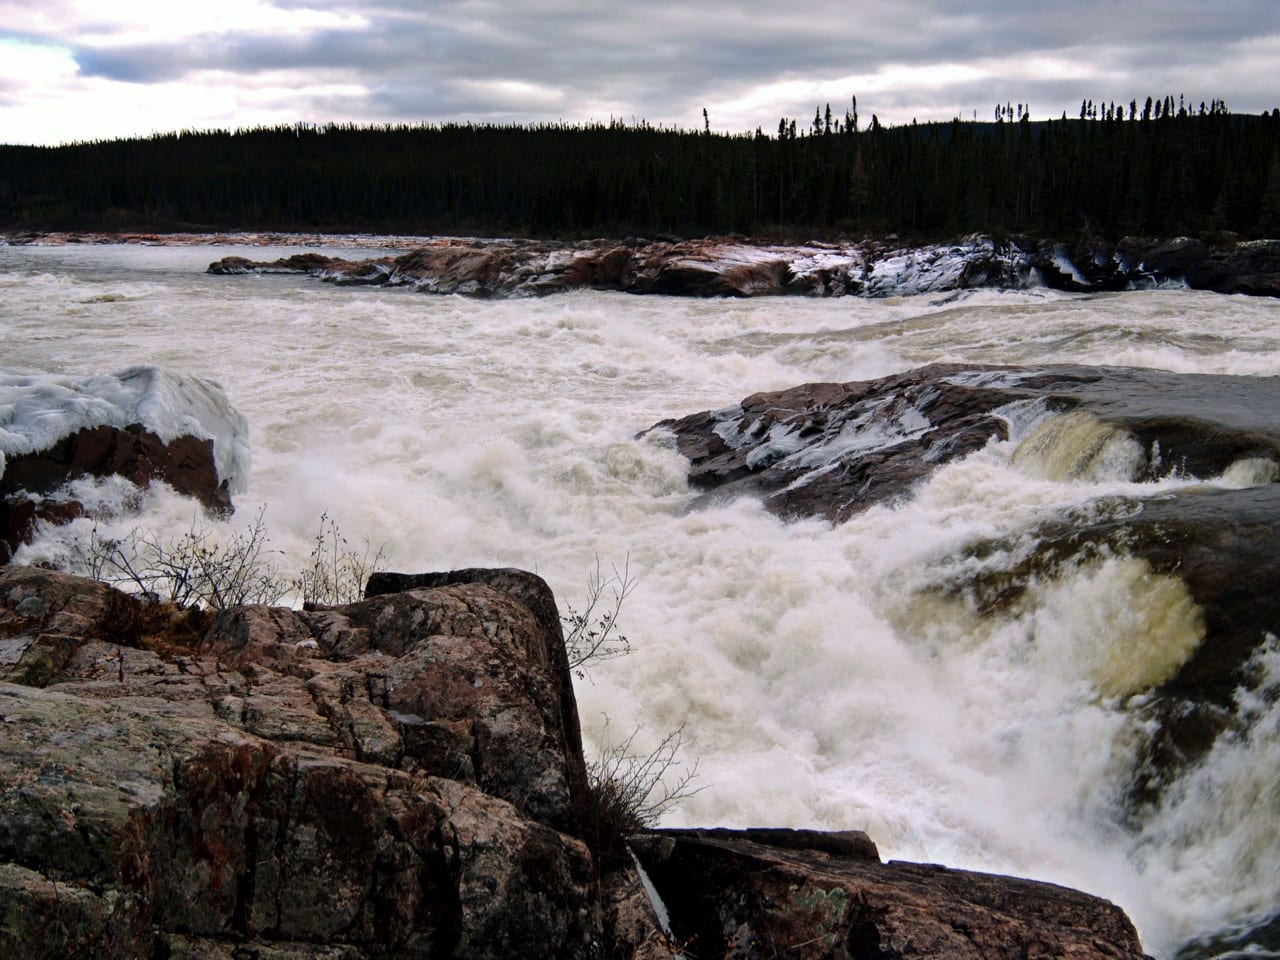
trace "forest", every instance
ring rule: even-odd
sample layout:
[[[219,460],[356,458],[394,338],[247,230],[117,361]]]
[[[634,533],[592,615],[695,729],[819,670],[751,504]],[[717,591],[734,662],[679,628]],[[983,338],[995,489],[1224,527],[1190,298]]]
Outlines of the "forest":
[[[1127,105],[1082,103],[1078,116],[1034,121],[1024,106],[996,105],[992,120],[886,125],[858,121],[856,97],[840,117],[819,108],[810,123],[782,118],[776,131],[730,134],[621,123],[514,125],[296,125],[233,131],[188,131],[52,147],[0,145],[0,230],[313,231],[556,237],[747,235],[777,239],[875,235],[934,238],[974,232],[1118,236],[1202,235],[1228,230],[1243,238],[1280,235],[1280,108],[1258,115],[1232,114],[1221,100],[1195,106],[1168,96]]]

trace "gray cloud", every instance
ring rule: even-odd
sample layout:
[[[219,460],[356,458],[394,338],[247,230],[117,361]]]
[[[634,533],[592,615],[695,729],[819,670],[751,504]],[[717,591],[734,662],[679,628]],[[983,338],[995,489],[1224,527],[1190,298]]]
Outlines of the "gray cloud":
[[[1194,0],[1099,0],[1015,10],[1002,0],[980,0],[958,8],[953,0],[901,3],[812,2],[793,7],[760,0],[701,3],[696,10],[671,2],[570,2],[566,0],[441,0],[426,6],[413,0],[275,0],[278,9],[360,16],[364,25],[279,35],[255,32],[251,23],[236,31],[169,43],[117,45],[105,18],[72,48],[82,76],[140,84],[173,81],[216,70],[228,79],[286,74],[315,120],[604,120],[603,112],[689,126],[699,125],[704,105],[719,126],[772,128],[783,114],[807,121],[815,105],[830,100],[838,114],[856,93],[863,117],[940,119],[955,113],[987,117],[995,101],[1029,102],[1039,117],[1073,112],[1082,98],[1117,100],[1184,92],[1196,101],[1222,96],[1234,109],[1256,111],[1274,106],[1258,69],[1232,70],[1244,44],[1280,34],[1280,5],[1271,0],[1222,0],[1212,5]],[[366,92],[326,104],[305,95],[308,83],[346,83]],[[953,64],[981,64],[982,74],[939,85],[929,70]],[[872,82],[872,90],[840,89],[843,77],[872,77],[889,67],[896,71],[893,85]],[[755,106],[751,91],[788,82],[800,85]],[[1039,58],[1040,67],[1027,73],[1027,58]]]

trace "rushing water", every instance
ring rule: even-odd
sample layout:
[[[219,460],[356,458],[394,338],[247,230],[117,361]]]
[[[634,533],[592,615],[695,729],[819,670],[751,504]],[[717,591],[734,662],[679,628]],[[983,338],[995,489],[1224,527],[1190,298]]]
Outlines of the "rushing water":
[[[1246,707],[1258,716],[1250,738],[1223,744],[1167,794],[1165,807],[1139,825],[1126,820],[1120,801],[1140,732],[1098,667],[1115,662],[1116,645],[1160,620],[1167,598],[1121,561],[1042,588],[1033,611],[993,626],[920,592],[965,570],[974,539],[1024,536],[1036,522],[1131,484],[1048,480],[1012,462],[1017,437],[943,469],[907,502],[874,509],[835,529],[818,522],[784,524],[747,499],[690,511],[683,460],[657,438],[634,439],[655,420],[732,404],[747,394],[815,380],[864,380],[939,360],[1000,363],[1087,362],[1230,374],[1280,375],[1280,302],[1170,290],[1078,297],[1038,289],[893,299],[705,301],[590,293],[500,302],[322,285],[301,276],[218,278],[201,273],[208,261],[242,248],[0,247],[0,316],[5,365],[83,376],[149,363],[217,380],[250,423],[254,467],[233,530],[264,505],[273,546],[300,563],[325,511],[351,540],[383,545],[390,569],[420,571],[479,565],[516,565],[540,572],[564,601],[579,603],[594,565],[628,567],[639,582],[620,616],[634,652],[594,667],[577,688],[589,751],[639,729],[639,747],[682,725],[702,790],[668,815],[670,825],[769,825],[868,830],[886,858],[925,860],[1052,880],[1111,898],[1129,910],[1149,951],[1169,957],[1187,940],[1276,913],[1280,898],[1280,709],[1265,691]],[[156,494],[145,501],[145,523],[183,528],[192,522],[191,504]],[[36,545],[29,560],[57,551],[60,533]]]

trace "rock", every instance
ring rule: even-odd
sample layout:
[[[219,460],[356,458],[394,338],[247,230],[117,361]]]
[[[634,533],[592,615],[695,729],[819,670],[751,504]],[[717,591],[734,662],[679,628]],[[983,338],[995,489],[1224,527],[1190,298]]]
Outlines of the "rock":
[[[689,483],[720,497],[748,494],[762,497],[769,510],[789,519],[817,515],[838,523],[878,502],[906,495],[911,486],[947,461],[981,448],[992,438],[1004,439],[1008,427],[993,411],[1006,400],[989,390],[946,381],[950,368],[933,368],[918,375],[902,375],[862,384],[814,384],[748,397],[738,406],[659,423],[650,429],[674,433],[677,449],[690,460]],[[869,440],[860,444],[854,439],[864,426]]]
[[[248,423],[231,405],[221,387],[212,381],[150,366],[136,366],[116,373],[77,379],[47,372],[0,368],[0,405],[5,411],[5,428],[0,433],[0,564],[7,563],[18,546],[29,541],[38,522],[63,523],[85,514],[84,507],[67,488],[78,480],[120,477],[141,488],[159,480],[183,495],[197,498],[211,513],[230,513],[232,493],[244,490],[249,472]]]
[[[1117,255],[1127,263],[1135,265],[1135,272],[1146,273],[1157,279],[1182,279],[1192,288],[1217,292],[1269,296],[1280,296],[1280,240],[1260,240],[1243,243],[1228,242],[1210,245],[1199,239],[1184,238],[1163,241],[1126,238],[1117,245]]]
[[[1037,552],[1008,569],[988,568],[947,585],[950,597],[970,596],[983,616],[993,617],[1017,610],[1031,585],[1060,578],[1100,557],[1132,557],[1144,562],[1144,581],[1179,583],[1185,592],[1182,612],[1158,627],[1166,640],[1186,624],[1194,631],[1184,652],[1138,687],[1105,690],[1109,695],[1137,695],[1134,707],[1147,722],[1147,738],[1132,780],[1129,799],[1136,812],[1159,802],[1166,787],[1206,754],[1220,737],[1241,735],[1251,720],[1239,702],[1263,680],[1257,658],[1280,623],[1280,599],[1273,586],[1280,576],[1280,483],[1241,489],[1191,488],[1143,501],[1095,505],[1092,517],[1072,517],[1042,525],[1033,532]],[[1004,543],[976,543],[969,548],[976,556],[991,556],[1012,546]],[[1139,660],[1140,641],[1135,637],[1128,659],[1130,667]]]
[[[633,844],[640,862],[669,908],[674,936],[699,958],[786,957],[967,958],[1005,957],[1144,958],[1135,930],[1121,909],[1108,902],[1053,885],[928,865],[893,862],[882,864],[870,842],[839,835],[827,841],[811,832],[664,830],[652,832]]]
[[[307,613],[253,606],[210,615],[147,604],[91,581],[33,568],[9,567],[0,572],[0,756],[6,786],[0,807],[0,916],[21,918],[8,933],[30,939],[53,885],[87,884],[61,912],[65,926],[48,955],[77,944],[94,957],[151,956],[159,943],[192,956],[217,956],[231,944],[268,944],[282,956],[587,957],[605,935],[593,861],[583,843],[561,833],[575,786],[585,778],[580,750],[568,757],[560,708],[568,670],[554,677],[545,626],[517,597],[493,588],[475,571],[468,584],[394,594],[342,608]],[[433,775],[440,758],[417,750],[419,728],[434,724],[458,732],[453,742],[467,744],[469,766],[456,780]],[[318,941],[337,952],[311,953]]]
[[[20,544],[29,542],[38,522],[65,523],[85,513],[81,504],[60,495],[61,488],[71,481],[84,477],[120,476],[143,488],[155,481],[165,482],[180,494],[193,497],[213,513],[229,513],[232,508],[228,481],[219,476],[211,440],[182,435],[167,443],[138,423],[122,428],[104,425],[82,429],[62,438],[45,450],[6,456],[0,476],[0,564],[6,563]]]
[[[1042,445],[1041,469],[1079,476],[1109,469],[1128,471],[1124,479],[1147,480],[1174,473],[1209,477],[1246,460],[1280,467],[1280,432],[1267,412],[1280,402],[1280,382],[1274,379],[1181,374],[1123,368],[1060,367],[1018,368],[942,364],[870,381],[840,384],[819,383],[750,396],[734,406],[660,422],[646,432],[672,435],[676,448],[690,460],[689,482],[718,498],[746,494],[760,496],[770,510],[786,518],[821,517],[839,523],[879,502],[910,496],[912,486],[952,460],[1008,437],[1008,409],[1034,402],[1045,412],[1075,413],[1072,430],[1050,431],[1034,442]]]
[[[636,866],[628,865],[608,872],[602,879],[601,896],[606,937],[601,952],[601,957],[625,957],[631,960],[670,960],[676,952],[671,938],[660,922]]]
[[[423,292],[491,297],[528,296],[582,288],[680,296],[729,297],[793,294],[820,296],[860,295],[877,297],[944,292],[978,287],[1019,288],[1038,282],[1057,289],[1082,292],[1123,290],[1166,282],[1184,282],[1192,288],[1273,296],[1280,294],[1280,240],[1210,247],[1200,240],[1159,241],[1127,237],[1116,244],[1096,237],[1067,242],[1015,237],[1000,242],[978,234],[948,243],[902,244],[895,239],[778,245],[725,236],[683,240],[593,240],[575,244],[521,240],[434,239],[404,254],[354,262],[311,253],[261,263],[234,256],[210,264],[212,274],[305,273],[339,285],[406,285]]]

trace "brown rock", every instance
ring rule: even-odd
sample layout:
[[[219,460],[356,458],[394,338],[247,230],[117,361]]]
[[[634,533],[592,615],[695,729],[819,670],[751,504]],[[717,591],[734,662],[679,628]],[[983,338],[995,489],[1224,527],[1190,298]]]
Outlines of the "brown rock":
[[[256,606],[200,616],[133,599],[92,581],[28,567],[0,570],[0,769],[9,788],[0,792],[0,918],[18,918],[8,930],[23,945],[42,935],[38,919],[57,907],[56,888],[83,882],[89,891],[67,899],[49,957],[71,948],[96,957],[151,956],[159,943],[191,957],[222,956],[236,944],[259,946],[281,957],[589,957],[605,936],[594,862],[583,844],[528,816],[563,819],[570,804],[570,769],[581,771],[581,755],[566,760],[557,683],[552,681],[543,625],[520,599],[480,581],[395,594],[343,608],[305,613]],[[469,751],[456,781],[430,776],[443,741]],[[520,579],[499,570],[494,581]]]
[[[118,475],[144,488],[154,481],[162,481],[184,495],[193,497],[214,513],[230,513],[231,503],[227,482],[219,478],[211,440],[182,435],[167,443],[137,423],[122,429],[104,425],[80,430],[43,451],[7,456],[0,479],[0,563],[6,563],[18,546],[29,541],[39,520],[61,524],[84,514],[80,503],[62,498],[58,492],[66,483],[80,478]]]
[[[852,843],[848,853],[841,850],[845,840],[808,846],[818,838],[802,834],[788,837],[785,831],[655,831],[633,842],[637,855],[670,910],[674,935],[702,960],[745,957],[847,958],[1015,958],[1036,957],[1144,959],[1135,930],[1121,910],[1108,902],[1054,885],[924,865],[893,862],[883,865],[866,845]]]

